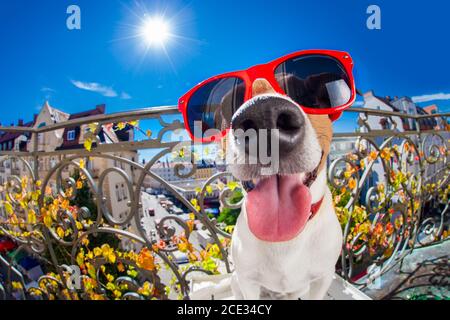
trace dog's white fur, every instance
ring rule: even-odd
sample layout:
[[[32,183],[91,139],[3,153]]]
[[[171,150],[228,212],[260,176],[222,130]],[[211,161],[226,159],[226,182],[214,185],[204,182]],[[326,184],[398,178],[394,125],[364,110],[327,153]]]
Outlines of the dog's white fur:
[[[324,197],[319,210],[307,223],[303,230],[293,239],[283,242],[271,242],[263,241],[254,236],[248,225],[245,200],[232,237],[231,258],[234,265],[234,271],[231,282],[233,292],[235,299],[262,299],[266,298],[279,299],[323,299],[330,285],[335,269],[335,264],[341,252],[342,236],[342,231],[333,207],[331,193],[327,185],[326,168],[324,165],[310,189],[313,204]],[[305,162],[313,162],[316,167],[320,161],[320,149],[315,130],[305,114],[307,129],[302,154]],[[234,142],[233,137],[228,137],[228,142]],[[234,148],[233,143],[228,143],[228,148]],[[314,167],[309,166],[308,173]]]

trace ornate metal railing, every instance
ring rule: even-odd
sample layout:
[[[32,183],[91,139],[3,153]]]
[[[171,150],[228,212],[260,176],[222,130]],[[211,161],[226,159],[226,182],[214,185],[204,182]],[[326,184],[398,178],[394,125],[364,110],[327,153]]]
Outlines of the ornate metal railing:
[[[171,133],[181,137],[184,129],[176,107],[156,107],[133,111],[72,120],[39,128],[1,127],[0,131],[31,134],[32,151],[0,151],[0,169],[5,168],[7,162],[15,162],[15,171],[0,170],[5,183],[1,188],[0,235],[15,242],[19,247],[0,259],[0,298],[89,299],[148,299],[189,298],[189,279],[195,273],[217,274],[231,272],[233,267],[228,255],[229,245],[234,222],[242,202],[242,187],[229,173],[218,171],[205,181],[194,178],[198,169],[195,152],[186,143],[180,147],[179,139],[170,138]],[[329,184],[334,196],[336,211],[344,232],[343,251],[336,269],[346,280],[361,287],[367,286],[398,263],[415,248],[444,241],[448,234],[449,188],[449,114],[418,116],[368,109],[351,108],[345,113],[357,114],[360,132],[335,133],[336,144],[343,139],[353,147],[340,153],[332,151],[328,169]],[[38,135],[80,125],[88,125],[86,149],[39,151]],[[143,134],[142,140],[100,144],[97,135],[106,126],[118,130],[130,125]],[[173,197],[188,215],[167,214],[155,197],[143,192],[150,184]],[[17,256],[31,256],[39,262],[44,274],[33,283],[29,270],[19,266]],[[166,167],[176,182],[166,180],[154,170],[166,156],[179,163]],[[203,183],[195,188],[195,197],[183,191],[179,182],[184,179]],[[208,212],[207,201],[216,201],[211,195],[218,192],[221,212],[218,217]],[[137,150],[156,150],[145,164],[138,160]],[[157,132],[143,131],[142,121],[156,121],[160,128]],[[117,193],[126,203],[126,212],[117,213],[116,203],[112,199]],[[39,170],[39,162],[50,157],[54,160],[53,166]],[[414,131],[403,131],[401,124],[406,120]],[[117,190],[110,184],[114,179],[121,188]],[[147,209],[157,209],[156,218]]]

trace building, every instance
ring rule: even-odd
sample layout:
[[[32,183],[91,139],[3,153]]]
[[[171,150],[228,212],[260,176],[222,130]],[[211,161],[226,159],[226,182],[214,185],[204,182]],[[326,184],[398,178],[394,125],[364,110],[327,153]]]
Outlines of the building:
[[[40,133],[37,137],[37,151],[51,154],[45,157],[39,157],[38,169],[39,179],[44,180],[51,172],[50,181],[50,186],[55,187],[56,173],[50,171],[61,162],[64,158],[76,154],[76,150],[84,149],[84,143],[88,129],[88,125],[81,125]],[[105,206],[115,221],[120,221],[126,217],[130,210],[129,202],[131,197],[126,181],[122,175],[116,172],[110,172],[104,179],[101,186],[106,201]],[[32,122],[24,123],[20,119],[17,126],[39,128],[62,122],[105,114],[106,106],[101,104],[93,109],[73,114],[69,114],[50,106],[46,101],[39,113],[35,115]],[[102,172],[109,168],[117,168],[132,181],[133,187],[135,182],[135,173],[133,167],[118,160],[99,157],[85,158],[86,168],[97,184]],[[28,151],[35,150],[35,139],[34,134],[0,133],[0,141],[1,151]],[[111,144],[130,141],[134,141],[134,129],[128,125],[120,130],[113,130],[115,124],[109,126],[103,125],[99,130],[97,137],[100,144]],[[25,176],[30,174],[25,164],[19,160],[0,156],[0,183],[4,184],[10,176]],[[120,151],[122,152],[102,153],[126,159],[135,162],[139,162],[137,151]],[[74,171],[74,166],[63,167],[62,177],[67,179]],[[34,167],[34,158],[25,156],[24,158]],[[62,151],[57,155],[51,153],[55,151]],[[129,225],[124,228],[134,227]],[[72,155],[71,150],[75,150]]]
[[[328,165],[330,165],[334,160],[343,156],[344,156],[349,153],[353,153],[355,150],[356,137],[339,137],[337,138],[333,138],[330,148],[330,152],[328,158]]]
[[[360,132],[365,132],[383,130],[389,133],[396,132],[405,132],[421,130],[422,131],[437,129],[442,129],[443,124],[439,124],[437,119],[431,118],[415,120],[411,118],[402,118],[395,116],[387,116],[369,115],[366,120],[365,115],[359,115],[359,119],[362,124],[359,128]],[[437,112],[437,106],[430,106],[426,109],[420,107],[415,104],[410,97],[378,97],[372,90],[363,94],[364,102],[364,108],[369,108],[377,110],[401,113],[412,115],[426,115],[432,112]],[[368,187],[376,185],[379,182],[385,182],[385,171],[381,161],[376,161],[372,168],[372,173],[368,178],[367,185],[363,189],[363,193]],[[438,165],[428,165],[426,168],[425,176],[429,177],[434,175],[441,168],[442,163]],[[418,159],[416,158],[413,164],[409,165],[408,170],[415,174],[419,174],[420,170]],[[386,137],[381,136],[372,138],[379,147],[384,143]],[[399,145],[403,142],[403,138],[395,138],[386,146]],[[428,150],[430,146],[435,143],[431,138],[424,143],[423,150]],[[409,135],[410,138],[419,148],[421,143],[416,135]]]

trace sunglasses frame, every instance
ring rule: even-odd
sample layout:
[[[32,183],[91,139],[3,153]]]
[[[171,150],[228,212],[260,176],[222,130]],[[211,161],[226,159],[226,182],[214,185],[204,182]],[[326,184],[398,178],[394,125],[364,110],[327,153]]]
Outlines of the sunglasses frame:
[[[189,100],[198,89],[211,82],[220,79],[233,77],[241,79],[245,84],[244,103],[252,98],[252,85],[255,80],[261,78],[266,79],[277,93],[288,96],[275,79],[275,71],[278,66],[287,60],[297,57],[313,55],[320,55],[330,57],[336,59],[343,67],[348,77],[351,88],[351,97],[347,103],[336,107],[322,109],[310,108],[297,104],[307,114],[312,114],[319,115],[324,114],[329,115],[331,120],[334,121],[338,119],[344,110],[351,106],[354,102],[356,98],[356,89],[353,74],[353,61],[351,57],[347,52],[332,50],[325,50],[315,49],[313,50],[305,50],[299,51],[286,55],[267,63],[253,66],[245,70],[230,72],[211,77],[199,83],[191,89],[179,99],[178,106],[179,110],[183,115],[185,127],[188,132],[191,139],[196,142],[207,143],[220,140],[226,135],[230,128],[223,130],[220,134],[201,138],[195,137],[189,126],[187,112]]]

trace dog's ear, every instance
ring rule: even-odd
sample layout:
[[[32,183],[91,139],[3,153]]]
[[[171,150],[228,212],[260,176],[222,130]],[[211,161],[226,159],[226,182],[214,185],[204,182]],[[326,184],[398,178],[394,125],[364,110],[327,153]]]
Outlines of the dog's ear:
[[[326,160],[329,153],[333,135],[332,122],[328,115],[319,115],[307,114],[311,124],[314,129],[316,133],[317,138],[323,152],[323,157],[318,170],[320,172],[326,164]]]

